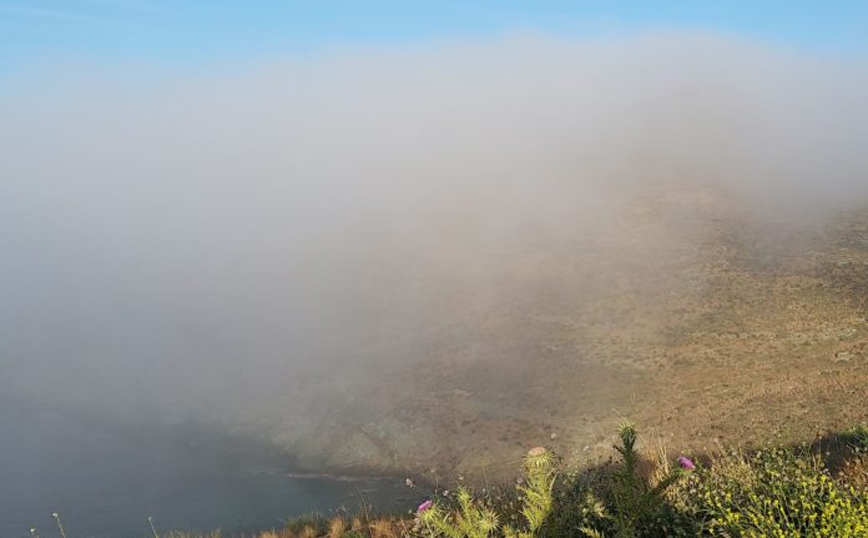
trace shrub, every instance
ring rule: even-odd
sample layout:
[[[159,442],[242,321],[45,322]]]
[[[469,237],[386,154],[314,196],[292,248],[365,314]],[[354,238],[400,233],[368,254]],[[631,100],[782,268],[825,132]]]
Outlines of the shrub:
[[[739,451],[731,452],[717,459],[712,468],[699,471],[692,482],[695,495],[690,499],[694,514],[703,521],[703,526],[707,533],[749,537],[768,536],[868,536],[868,498],[865,491],[837,482],[830,474],[819,457],[809,454],[797,454],[794,450],[772,449],[749,457]]]

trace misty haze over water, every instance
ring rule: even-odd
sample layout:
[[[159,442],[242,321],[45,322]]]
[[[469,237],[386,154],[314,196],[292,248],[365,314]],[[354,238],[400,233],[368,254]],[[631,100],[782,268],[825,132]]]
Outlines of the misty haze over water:
[[[43,536],[51,535],[55,524],[51,514],[57,510],[70,536],[104,537],[113,536],[144,536],[150,534],[149,515],[161,531],[176,529],[207,531],[217,528],[229,533],[279,527],[292,516],[314,512],[357,511],[363,502],[382,510],[399,509],[416,499],[400,480],[342,480],[330,478],[292,478],[285,458],[261,447],[201,433],[151,428],[132,429],[56,409],[41,408],[10,400],[0,400],[0,455],[0,507],[0,536],[27,536],[31,527],[36,526]]]

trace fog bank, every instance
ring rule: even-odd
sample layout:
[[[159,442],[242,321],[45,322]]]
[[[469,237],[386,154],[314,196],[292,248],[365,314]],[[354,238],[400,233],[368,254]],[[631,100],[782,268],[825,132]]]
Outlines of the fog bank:
[[[604,293],[611,281],[581,266],[600,257],[618,261],[627,280],[650,262],[692,242],[700,232],[667,211],[665,226],[642,225],[635,242],[606,241],[608,230],[636,217],[635,202],[662,193],[723,199],[762,228],[794,230],[820,224],[835,210],[863,202],[868,194],[868,73],[862,60],[820,57],[732,37],[687,32],[589,41],[520,36],[473,43],[453,42],[401,50],[352,51],[218,67],[184,74],[157,67],[57,66],[22,74],[0,102],[0,390],[58,402],[72,402],[122,417],[212,420],[275,437],[278,428],[323,433],[336,424],[334,398],[371,417],[403,404],[389,399],[397,370],[409,371],[402,384],[431,371],[444,355],[460,355],[464,365],[484,358],[492,391],[520,384],[533,367],[539,341],[485,322],[490,312],[558,312],[568,307],[560,289],[584,282],[590,293]],[[567,255],[575,282],[550,277]],[[706,210],[691,200],[684,212]]]

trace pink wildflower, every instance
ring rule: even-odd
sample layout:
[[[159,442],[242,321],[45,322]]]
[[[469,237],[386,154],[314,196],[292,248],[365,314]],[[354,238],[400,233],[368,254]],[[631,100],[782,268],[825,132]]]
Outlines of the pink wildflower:
[[[418,506],[417,512],[422,513],[432,508],[433,504],[434,504],[432,500],[427,500]]]
[[[680,456],[677,461],[681,468],[685,470],[695,470],[695,464],[690,459],[685,456]]]

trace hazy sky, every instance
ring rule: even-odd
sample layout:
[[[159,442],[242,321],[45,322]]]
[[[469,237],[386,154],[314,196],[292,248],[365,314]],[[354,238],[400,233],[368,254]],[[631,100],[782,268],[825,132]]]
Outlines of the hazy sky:
[[[82,57],[108,63],[133,59],[178,64],[219,62],[228,59],[366,45],[389,45],[458,38],[482,38],[503,33],[536,32],[566,36],[594,36],[689,27],[824,50],[845,51],[864,50],[868,44],[868,3],[860,1],[752,0],[703,1],[673,0],[574,1],[566,0],[300,0],[245,2],[217,0],[0,0],[0,73],[9,74],[32,62]]]

